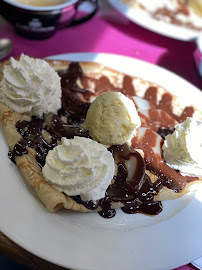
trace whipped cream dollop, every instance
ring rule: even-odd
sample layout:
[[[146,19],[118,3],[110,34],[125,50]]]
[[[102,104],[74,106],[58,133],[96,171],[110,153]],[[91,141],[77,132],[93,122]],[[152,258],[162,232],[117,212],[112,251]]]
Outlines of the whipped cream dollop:
[[[87,201],[91,200],[95,201],[105,197],[105,192],[108,186],[109,186],[114,175],[115,169],[114,159],[111,153],[103,145],[88,138],[79,137],[75,136],[74,139],[70,139],[62,138],[61,140],[62,144],[57,146],[52,150],[49,151],[47,156],[45,165],[42,170],[44,177],[53,184],[56,189],[65,193],[70,196],[80,195],[82,200]]]
[[[173,133],[166,136],[163,147],[162,146],[163,151],[163,155],[166,162],[169,166],[175,169],[180,171],[183,175],[198,176],[202,176],[202,121],[198,120],[194,120],[193,118],[188,117],[184,122],[179,124],[175,126],[175,130]]]
[[[3,78],[0,84],[0,97],[4,103],[8,105],[11,109],[19,113],[27,113],[33,116],[37,116],[39,117],[43,115],[43,113],[56,113],[61,107],[61,89],[60,78],[53,68],[44,60],[31,58],[23,54],[18,61],[11,57],[10,61],[10,65],[5,65],[3,72]]]

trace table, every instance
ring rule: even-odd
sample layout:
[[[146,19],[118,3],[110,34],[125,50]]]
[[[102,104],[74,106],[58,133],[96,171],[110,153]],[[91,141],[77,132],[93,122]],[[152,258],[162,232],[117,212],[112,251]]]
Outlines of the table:
[[[165,68],[184,78],[197,87],[202,90],[202,80],[197,71],[193,58],[193,54],[196,48],[194,43],[175,40],[153,33],[136,25],[111,8],[106,1],[102,1],[101,9],[97,15],[91,20],[81,25],[58,31],[56,35],[46,40],[29,40],[17,35],[12,26],[0,19],[0,38],[10,38],[13,42],[13,50],[7,58],[11,56],[15,57],[19,57],[22,52],[28,55],[41,58],[57,54],[77,52],[85,52],[110,53],[128,56],[155,64]],[[0,232],[0,252],[33,268],[42,270],[51,269],[58,270],[62,268],[47,262],[29,253],[15,244]],[[191,264],[178,268],[178,270],[191,270],[196,269]]]

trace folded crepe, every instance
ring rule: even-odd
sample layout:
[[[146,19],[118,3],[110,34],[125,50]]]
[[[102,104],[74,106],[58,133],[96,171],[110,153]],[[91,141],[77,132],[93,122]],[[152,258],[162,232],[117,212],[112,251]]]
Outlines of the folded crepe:
[[[147,150],[144,146],[143,138],[148,130],[156,139],[156,144],[150,149],[154,152],[154,157],[161,158],[164,163],[161,150],[163,139],[156,131],[165,129],[172,130],[177,123],[185,120],[187,116],[197,115],[198,119],[202,119],[202,112],[191,104],[183,102],[180,97],[175,96],[161,86],[138,77],[130,76],[121,72],[114,70],[97,63],[89,62],[80,62],[76,63],[78,71],[75,73],[75,66],[70,61],[46,60],[60,75],[64,76],[74,68],[73,74],[80,74],[75,76],[73,85],[77,87],[77,98],[81,100],[81,104],[88,104],[97,96],[104,92],[113,91],[119,91],[133,99],[141,119],[142,125],[131,142],[132,147],[139,151],[144,160],[147,158]],[[86,204],[71,197],[57,189],[45,179],[42,173],[42,168],[37,161],[36,150],[34,147],[27,147],[27,153],[14,157],[16,164],[19,168],[27,181],[34,190],[39,198],[51,213],[63,208],[83,212],[90,212],[94,211],[98,212],[103,209],[100,205],[94,209],[86,207]],[[20,121],[31,121],[32,117],[25,113],[18,113],[10,108],[1,100],[0,103],[0,119],[11,153],[14,151],[22,137],[16,125]],[[153,197],[152,202],[174,199],[182,196],[190,191],[198,189],[202,182],[202,177],[191,177],[180,187],[180,179],[176,181],[175,187],[169,186],[168,182],[161,182],[156,192]],[[158,173],[149,168],[149,166],[145,169],[145,173],[155,185],[158,181]],[[114,200],[111,205],[111,209],[123,207],[125,205],[120,201]],[[0,79],[3,78],[3,69],[5,65],[9,65],[9,61],[0,64]],[[43,126],[50,126],[49,117],[44,116]],[[83,89],[87,91],[88,95],[82,94]],[[181,177],[179,173],[172,169],[174,173]],[[144,181],[140,183],[143,185],[143,190],[146,183]],[[63,119],[66,116],[57,115]],[[68,89],[71,94],[72,89]],[[60,138],[57,138],[59,144]]]

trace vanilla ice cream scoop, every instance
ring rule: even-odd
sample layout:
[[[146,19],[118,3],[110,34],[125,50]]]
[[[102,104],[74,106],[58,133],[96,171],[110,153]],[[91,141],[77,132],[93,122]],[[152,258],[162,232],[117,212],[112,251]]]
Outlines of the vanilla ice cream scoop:
[[[200,0],[189,0],[189,4],[193,10],[198,16],[202,16],[202,1]]]
[[[45,61],[40,59],[35,59],[28,56],[22,54],[18,61],[11,57],[10,61],[10,65],[6,65],[3,70],[3,78],[0,84],[0,97],[4,103],[8,105],[11,109],[19,113],[27,113],[33,116],[37,116],[39,117],[43,115],[43,113],[57,113],[57,110],[61,108],[61,97],[62,93],[60,81],[60,78],[53,68]]]
[[[173,133],[166,136],[163,147],[162,146],[163,151],[163,155],[166,162],[169,166],[179,171],[183,174],[193,176],[202,176],[202,121],[198,120],[194,120],[193,118],[188,117],[185,122],[178,124],[180,125],[175,126],[175,130]]]
[[[89,107],[84,125],[89,131],[93,139],[105,145],[114,145],[121,144],[125,143],[130,140],[134,133],[136,128],[140,126],[141,122],[137,112],[134,104],[132,100],[128,98],[120,92],[106,92],[96,98]]]

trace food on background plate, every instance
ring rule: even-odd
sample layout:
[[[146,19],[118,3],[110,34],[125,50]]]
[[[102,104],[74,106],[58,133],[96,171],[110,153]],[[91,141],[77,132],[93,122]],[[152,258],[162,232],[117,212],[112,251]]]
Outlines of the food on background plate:
[[[122,2],[135,10],[139,10],[147,14],[152,18],[166,23],[172,24],[199,32],[202,31],[202,1],[200,0],[144,0],[118,0]]]
[[[10,149],[9,158],[16,163],[31,186],[50,212],[54,212],[62,208],[83,212],[98,212],[102,216],[107,218],[115,216],[116,208],[121,208],[124,212],[130,214],[138,212],[153,215],[162,211],[161,201],[178,198],[191,191],[199,188],[202,182],[201,139],[202,111],[156,84],[137,77],[132,77],[97,63],[34,59],[22,54],[19,60],[12,59],[0,65],[1,72],[0,95],[0,119]],[[190,150],[191,140],[196,142],[194,148]],[[201,147],[197,154],[193,150]]]
[[[184,0],[185,1],[181,0],[182,3],[187,1],[189,6],[193,9],[193,10],[198,16],[202,17],[202,4],[201,0],[187,0],[189,1],[186,0],[186,1]]]

